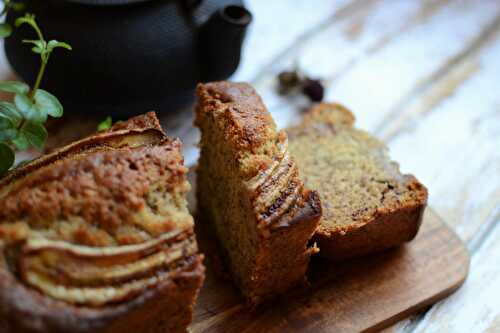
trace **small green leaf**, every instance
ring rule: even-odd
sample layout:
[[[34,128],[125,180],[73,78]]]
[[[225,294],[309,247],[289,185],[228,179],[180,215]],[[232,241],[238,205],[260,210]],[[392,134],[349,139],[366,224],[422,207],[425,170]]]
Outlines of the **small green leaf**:
[[[47,52],[46,47],[47,49],[47,45],[45,41],[39,40],[22,40],[22,42],[27,44],[31,44],[35,45],[32,49],[33,52],[38,54],[42,54]]]
[[[20,93],[19,93],[15,95],[14,100],[15,106],[19,109],[21,113],[25,114],[31,110],[29,109],[32,109],[34,105],[33,104],[27,95]]]
[[[29,143],[27,139],[22,132],[19,132],[16,138],[15,138],[11,140],[12,142],[18,150],[22,151],[28,149],[29,145]]]
[[[112,125],[112,118],[109,116],[103,120],[103,121],[98,124],[97,130],[99,131],[103,131],[109,129]]]
[[[11,168],[14,163],[15,159],[15,155],[12,149],[6,144],[2,142],[0,142],[0,176],[2,176]]]
[[[37,122],[29,121],[22,127],[21,131],[26,138],[30,144],[39,149],[42,149],[44,145],[47,138],[48,134],[44,126]]]
[[[51,116],[57,118],[63,116],[63,106],[55,96],[44,90],[38,89],[35,94],[34,98],[37,109],[42,111]]]
[[[26,13],[25,16],[17,18],[15,22],[15,26],[18,27],[22,25],[23,24],[28,24],[33,27],[37,26],[35,20],[35,15],[28,13]]]
[[[17,130],[13,122],[6,116],[5,115],[0,113],[0,140],[4,141],[12,139],[16,137],[17,135]]]
[[[0,91],[8,92],[13,93],[20,94],[24,94],[28,93],[30,88],[27,84],[21,82],[15,81],[0,81]]]
[[[60,42],[56,40],[52,40],[48,42],[47,47],[48,52],[51,52],[53,49],[58,48],[63,48],[68,50],[72,50],[72,47],[68,44],[64,42]]]
[[[11,120],[14,124],[16,126],[20,123],[23,117],[21,113],[17,110],[16,106],[10,102],[0,101],[0,114],[2,114]]]
[[[27,95],[15,94],[14,102],[17,108],[24,116],[27,120],[43,123],[47,120],[47,110],[43,109],[39,109],[29,98]]]
[[[10,36],[12,32],[12,27],[7,23],[0,23],[0,38],[5,38]]]

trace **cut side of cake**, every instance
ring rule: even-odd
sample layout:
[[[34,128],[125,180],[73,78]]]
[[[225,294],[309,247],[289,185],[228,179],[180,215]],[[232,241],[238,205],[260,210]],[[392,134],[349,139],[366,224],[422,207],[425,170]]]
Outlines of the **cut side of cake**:
[[[288,130],[290,151],[294,156],[306,186],[319,192],[323,210],[321,222],[314,238],[318,243],[321,256],[339,260],[364,255],[399,245],[413,239],[419,230],[427,200],[427,190],[414,176],[401,174],[398,164],[390,160],[387,148],[379,141],[366,132],[353,128],[355,119],[352,113],[340,105],[323,103],[315,106],[307,112],[299,125]]]
[[[199,254],[193,229],[194,221],[188,211],[185,198],[190,186],[186,179],[187,169],[183,164],[180,140],[167,138],[153,112],[116,124],[110,129],[66,146],[14,170],[0,181],[0,332],[186,332],[192,316],[193,306],[204,278],[203,256]]]
[[[305,275],[310,257],[317,249],[307,244],[318,226],[321,213],[320,203],[316,192],[305,189],[294,161],[289,153],[286,133],[277,130],[274,122],[261,99],[250,85],[243,83],[217,82],[199,85],[197,90],[199,101],[197,106],[195,124],[201,131],[201,154],[197,171],[197,189],[198,217],[201,223],[206,223],[214,232],[220,244],[227,267],[234,281],[250,304],[255,305],[285,292],[292,287],[305,282]]]

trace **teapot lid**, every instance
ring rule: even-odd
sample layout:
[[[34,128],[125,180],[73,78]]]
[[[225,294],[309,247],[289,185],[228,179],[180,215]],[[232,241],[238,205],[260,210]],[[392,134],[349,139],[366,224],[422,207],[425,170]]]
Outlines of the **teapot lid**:
[[[137,3],[149,1],[151,0],[68,0],[66,1],[77,3],[91,5],[98,5],[102,6],[113,5],[121,5]]]

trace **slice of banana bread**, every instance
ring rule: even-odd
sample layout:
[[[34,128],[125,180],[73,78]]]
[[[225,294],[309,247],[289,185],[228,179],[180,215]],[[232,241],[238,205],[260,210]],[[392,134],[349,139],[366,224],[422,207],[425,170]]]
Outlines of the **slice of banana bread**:
[[[190,187],[186,179],[187,168],[183,166],[180,141],[166,137],[153,112],[115,125],[107,132],[101,132],[57,150],[13,171],[0,181],[0,332],[185,332],[191,320],[193,305],[204,277],[204,269],[193,231],[193,220],[187,209],[185,197]]]
[[[351,112],[337,104],[319,104],[306,113],[301,124],[288,130],[290,140],[289,149],[295,157],[306,186],[318,191],[322,202],[323,214],[320,225],[314,237],[320,248],[320,255],[333,259],[343,259],[363,255],[398,245],[414,238],[420,226],[427,199],[427,190],[414,176],[401,174],[397,163],[391,161],[386,148],[382,143],[365,132],[353,127],[355,119]]]
[[[215,232],[224,253],[224,258],[234,281],[250,304],[254,305],[282,293],[292,287],[305,281],[305,274],[311,254],[317,250],[314,246],[309,247],[308,242],[316,229],[321,212],[317,193],[304,188],[294,161],[288,152],[286,133],[277,131],[273,119],[252,87],[243,83],[218,82],[199,85],[197,90],[199,101],[196,111],[195,123],[201,130],[201,155],[197,171],[197,191],[198,213],[201,222],[209,224]]]

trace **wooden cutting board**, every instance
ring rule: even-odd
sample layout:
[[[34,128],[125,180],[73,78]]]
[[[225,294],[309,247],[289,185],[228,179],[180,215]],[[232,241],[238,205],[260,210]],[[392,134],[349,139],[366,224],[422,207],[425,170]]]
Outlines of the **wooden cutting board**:
[[[310,287],[295,291],[285,299],[281,299],[260,308],[254,313],[249,312],[244,306],[238,293],[231,283],[215,276],[210,259],[214,249],[214,242],[201,234],[200,247],[206,255],[207,276],[195,309],[194,320],[190,327],[192,333],[222,332],[226,333],[263,332],[345,332],[378,331],[412,314],[416,313],[450,294],[462,285],[467,275],[469,267],[469,254],[463,243],[429,207],[425,214],[423,224],[417,238],[407,245],[379,254],[342,263],[333,263],[320,258],[314,258],[311,264],[309,273]]]

